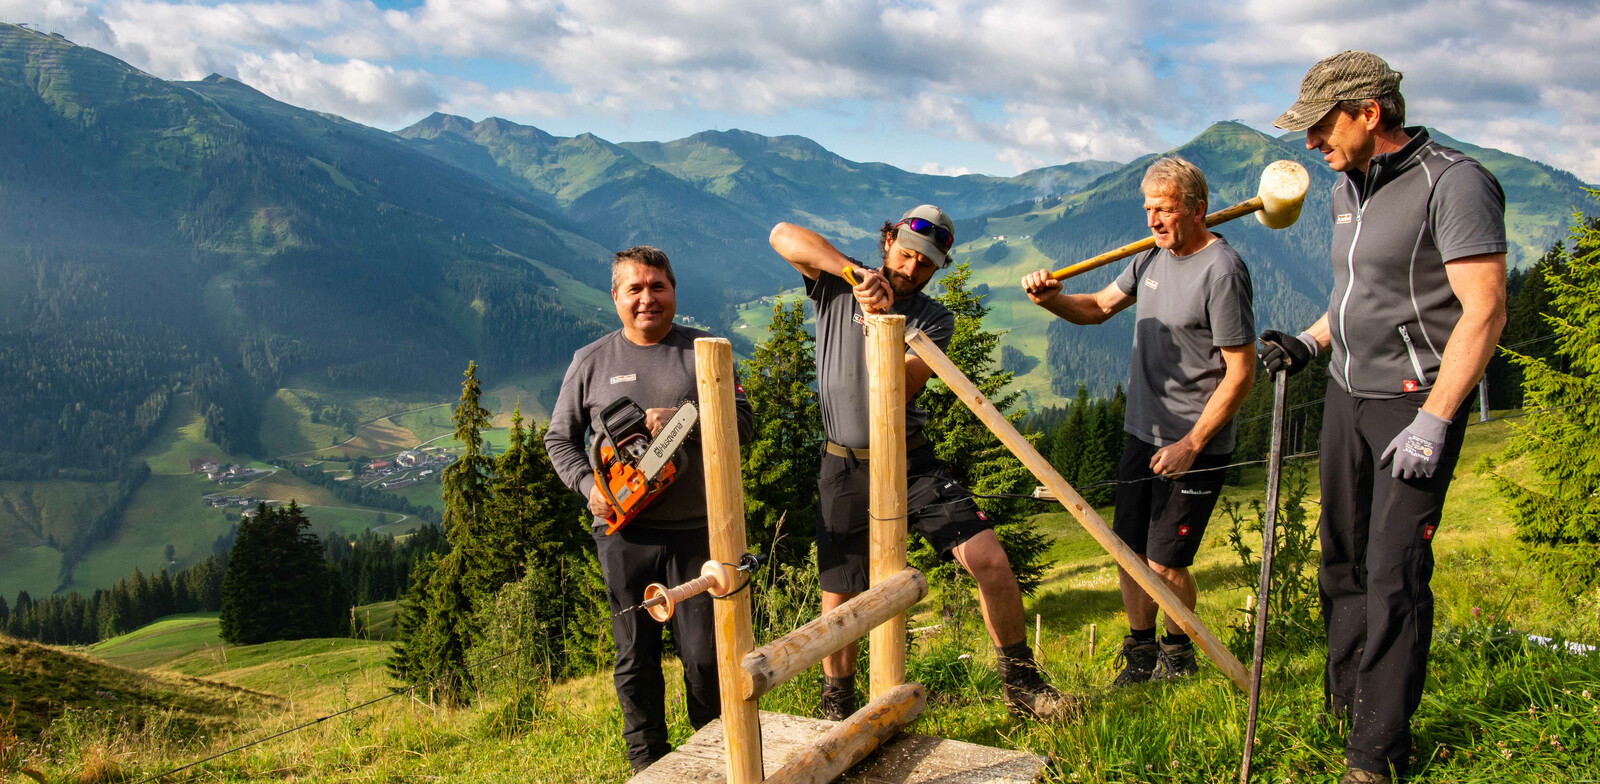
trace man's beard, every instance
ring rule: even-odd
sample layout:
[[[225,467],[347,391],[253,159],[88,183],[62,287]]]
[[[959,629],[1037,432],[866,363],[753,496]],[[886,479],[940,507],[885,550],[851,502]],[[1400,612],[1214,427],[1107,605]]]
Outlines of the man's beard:
[[[931,277],[919,285],[913,283],[913,279],[902,275],[884,266],[880,271],[888,282],[896,299],[905,299],[914,296],[922,291],[931,281]]]

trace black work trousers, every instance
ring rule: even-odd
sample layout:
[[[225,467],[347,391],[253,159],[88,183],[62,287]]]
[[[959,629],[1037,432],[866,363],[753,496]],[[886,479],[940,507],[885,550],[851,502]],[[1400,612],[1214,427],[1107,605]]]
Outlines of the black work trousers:
[[[665,702],[665,682],[661,663],[664,626],[642,610],[615,615],[620,610],[642,603],[647,585],[658,582],[671,587],[696,578],[710,554],[707,528],[679,531],[653,529],[634,524],[608,536],[601,527],[593,531],[613,619],[612,634],[616,649],[614,684],[623,717],[623,735],[629,760],[636,765],[655,761],[669,752]],[[672,619],[673,638],[683,667],[688,717],[696,730],[720,715],[720,704],[711,597],[703,594],[678,603]]]
[[[1430,479],[1398,480],[1376,463],[1393,438],[1413,421],[1427,394],[1415,392],[1396,399],[1357,399],[1330,379],[1320,443],[1321,519],[1320,599],[1329,647],[1325,673],[1325,704],[1330,713],[1348,715],[1352,723],[1345,756],[1350,766],[1374,772],[1407,771],[1411,746],[1410,719],[1420,703],[1433,627],[1433,598],[1429,584],[1434,564],[1431,548],[1468,420],[1465,404],[1453,417],[1438,469]]]

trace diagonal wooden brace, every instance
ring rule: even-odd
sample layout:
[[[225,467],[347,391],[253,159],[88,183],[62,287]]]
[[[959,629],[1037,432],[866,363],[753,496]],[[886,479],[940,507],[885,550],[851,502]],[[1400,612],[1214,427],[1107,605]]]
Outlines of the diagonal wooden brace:
[[[919,330],[908,330],[905,341],[931,369],[1034,475],[1116,561],[1196,643],[1239,689],[1249,692],[1248,671],[1220,641],[1107,525],[1097,513],[932,341]]]

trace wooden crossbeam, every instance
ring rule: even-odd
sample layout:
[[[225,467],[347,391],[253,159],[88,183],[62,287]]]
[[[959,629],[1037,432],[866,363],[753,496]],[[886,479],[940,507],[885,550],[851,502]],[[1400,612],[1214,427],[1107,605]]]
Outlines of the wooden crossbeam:
[[[1198,645],[1237,687],[1248,693],[1248,671],[1199,619],[1109,527],[1099,515],[1026,439],[937,346],[934,342],[918,329],[907,333],[906,342],[933,371],[1034,475],[1116,561]]]
[[[745,656],[741,664],[744,671],[744,699],[759,698],[819,661],[853,642],[884,621],[902,613],[926,595],[928,588],[926,577],[916,569],[907,567],[892,577],[875,585],[841,605]]]

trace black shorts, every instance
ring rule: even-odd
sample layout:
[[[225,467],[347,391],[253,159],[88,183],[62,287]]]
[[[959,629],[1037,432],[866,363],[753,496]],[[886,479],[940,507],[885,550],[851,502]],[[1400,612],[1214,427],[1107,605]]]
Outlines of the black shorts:
[[[1118,468],[1115,498],[1113,530],[1131,549],[1157,564],[1171,568],[1185,568],[1192,564],[1223,484],[1226,470],[1213,470],[1227,465],[1230,454],[1198,455],[1188,473],[1176,479],[1156,478],[1148,464],[1159,448],[1131,435]]]
[[[869,588],[869,461],[823,453],[819,481],[819,521],[816,538],[821,589],[833,593],[858,593]],[[907,512],[909,525],[919,531],[943,559],[953,558],[951,550],[994,525],[976,504],[969,491],[959,484],[935,455],[931,444],[907,452],[908,481]]]

